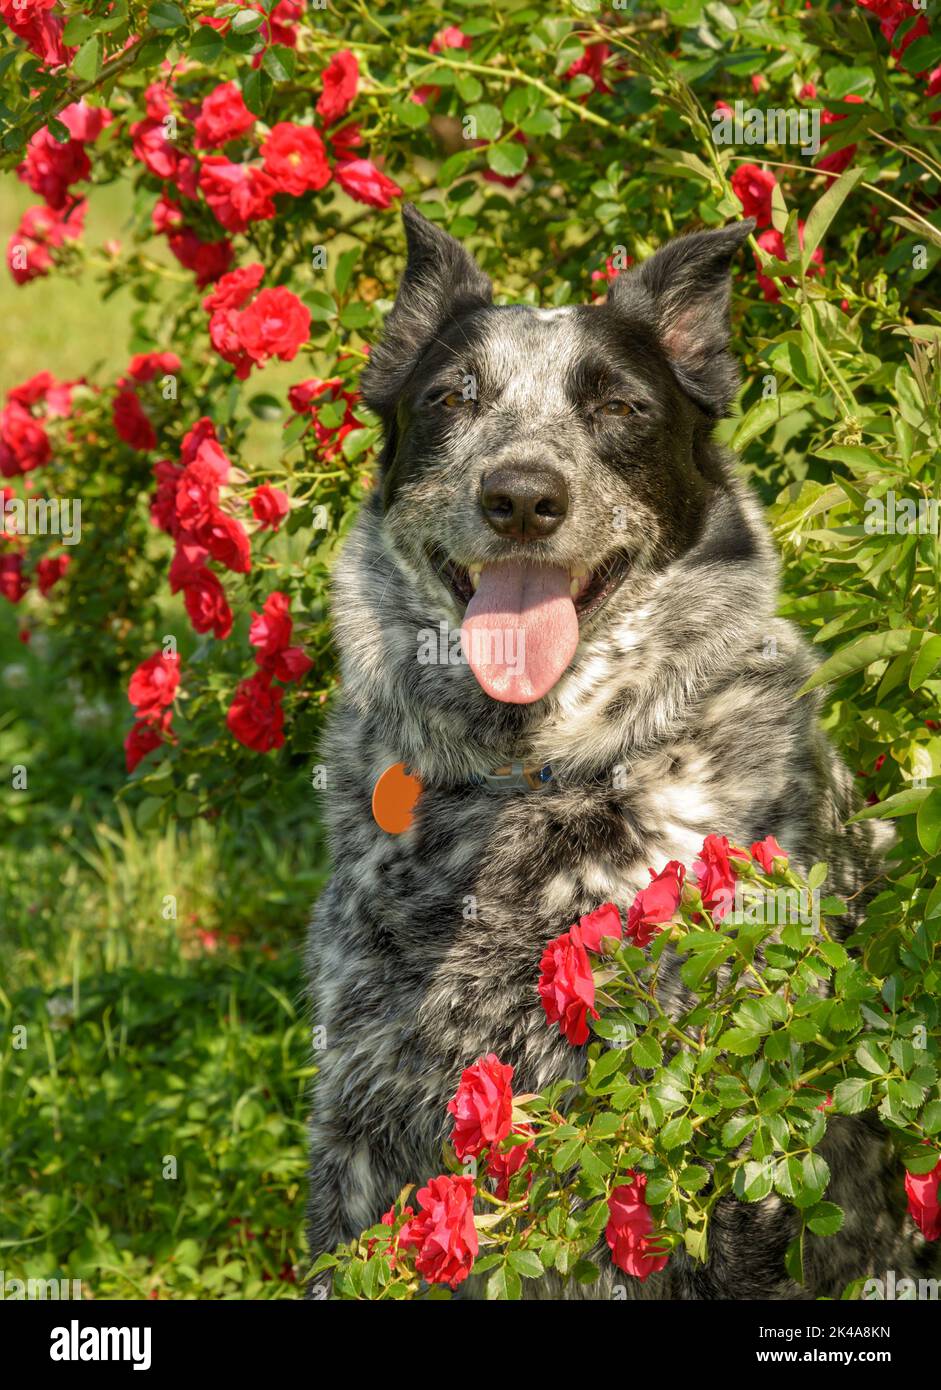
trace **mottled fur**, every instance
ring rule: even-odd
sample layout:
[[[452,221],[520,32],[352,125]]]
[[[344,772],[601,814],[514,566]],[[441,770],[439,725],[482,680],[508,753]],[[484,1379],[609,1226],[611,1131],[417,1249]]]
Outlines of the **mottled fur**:
[[[308,947],[314,1023],[326,1031],[314,1098],[310,1202],[310,1249],[315,1256],[377,1221],[404,1184],[437,1174],[450,1121],[445,1108],[464,1068],[488,1050],[515,1066],[514,1088],[529,1092],[581,1069],[584,1059],[546,1021],[535,988],[545,943],[604,900],[625,906],[666,860],[692,861],[709,831],[745,844],[773,832],[799,865],[829,861],[834,890],[855,896],[874,875],[872,826],[843,827],[852,801],[851,779],[818,727],[815,700],[793,698],[815,662],[796,630],[776,618],[777,564],[758,508],[711,437],[712,420],[726,410],[736,379],[726,350],[729,263],[748,225],[679,240],[616,285],[605,306],[553,310],[489,307],[489,282],[459,246],[409,211],[409,263],[395,308],[364,380],[364,393],[386,424],[381,484],[363,510],[335,574],[334,612],[344,689],[327,738],[327,811],[336,872],[315,910]],[[497,461],[546,460],[565,474],[571,513],[553,537],[535,543],[546,563],[603,565],[628,557],[626,580],[584,624],[575,658],[555,688],[536,705],[503,705],[484,694],[467,665],[419,665],[417,632],[460,623],[461,606],[440,575],[445,558],[463,566],[507,556],[512,545],[486,528],[477,503],[481,475]],[[610,1297],[613,1283],[637,1298],[795,1298],[838,1293],[852,1277],[910,1265],[911,1225],[878,1123],[832,1119],[823,1149],[834,1175],[830,1194],[848,1213],[840,1236],[808,1243],[806,1289],[787,1279],[782,1257],[794,1229],[793,1211],[774,1196],[757,1205],[724,1200],[713,1216],[705,1268],[676,1253],[663,1272],[642,1284],[607,1266],[600,1285],[526,1284],[530,1297]],[[373,785],[384,768],[404,758],[426,784],[413,827],[398,837],[383,833],[370,815]],[[469,777],[512,759],[553,767],[553,781],[536,792],[468,785]],[[585,404],[607,391],[638,406],[628,420],[599,421]],[[472,373],[480,395],[472,411],[448,412],[435,402]],[[674,963],[664,989],[674,1003],[682,993]]]

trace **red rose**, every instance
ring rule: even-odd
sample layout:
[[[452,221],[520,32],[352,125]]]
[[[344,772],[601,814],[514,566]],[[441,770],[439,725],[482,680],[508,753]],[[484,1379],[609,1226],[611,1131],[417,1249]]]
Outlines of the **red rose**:
[[[241,313],[238,325],[238,335],[247,353],[257,362],[264,362],[267,358],[276,356],[283,361],[291,361],[310,336],[310,311],[295,294],[284,288],[264,289]]]
[[[68,202],[70,185],[86,179],[91,171],[90,161],[81,141],[72,139],[60,144],[44,127],[33,135],[27,147],[26,156],[17,171],[19,177],[53,209],[61,210]]]
[[[229,570],[238,573],[249,573],[251,566],[249,539],[241,523],[217,508],[213,511],[210,524],[199,538],[205,542],[212,558]]]
[[[433,1179],[416,1194],[420,1212],[404,1225],[399,1235],[399,1246],[402,1250],[417,1248],[416,1269],[430,1283],[447,1284],[453,1289],[470,1274],[478,1249],[478,1240],[473,1215],[474,1185],[470,1177],[442,1175]]]
[[[346,193],[355,200],[384,210],[390,207],[393,198],[402,194],[403,190],[367,159],[355,159],[337,163],[334,172],[337,181]]]
[[[167,139],[167,131],[162,118],[148,117],[129,126],[134,156],[157,178],[173,182],[178,178],[180,164],[180,154],[173,142]]]
[[[208,156],[202,164],[199,176],[199,187],[220,224],[230,232],[244,232],[252,221],[271,219],[276,211],[272,198],[275,188],[269,176],[259,166],[232,163],[222,156]]]
[[[218,442],[213,422],[204,415],[185,433],[181,446],[180,461],[185,466],[194,460],[198,455],[210,452],[219,471],[219,483],[225,482],[229,463]]]
[[[28,408],[41,403],[46,407],[46,415],[64,417],[70,414],[72,390],[78,382],[59,382],[47,371],[42,371],[18,386],[11,388],[7,394],[10,402],[16,402]]]
[[[764,170],[753,164],[743,164],[737,168],[730,181],[732,189],[741,204],[746,217],[754,217],[759,228],[763,228],[771,223],[771,213],[772,195],[777,182],[772,172],[768,170]]]
[[[255,118],[245,105],[240,88],[233,80],[218,85],[204,100],[194,123],[196,148],[212,148],[222,146],[251,129],[255,122]]]
[[[290,644],[293,625],[289,612],[291,599],[280,591],[274,591],[266,598],[261,615],[253,611],[248,640],[257,649],[256,659],[262,666],[272,660]]]
[[[325,125],[330,125],[346,115],[354,101],[357,90],[359,73],[357,60],[354,54],[346,49],[336,53],[322,75],[323,89],[316,105],[316,111],[323,119]]]
[[[700,859],[694,863],[693,869],[704,905],[710,911],[714,921],[718,923],[726,916],[734,902],[736,877],[731,861],[732,857],[742,857],[742,851],[730,850],[728,837],[711,834],[706,837],[700,853]]]
[[[239,333],[241,311],[234,309],[219,309],[212,314],[209,324],[209,335],[212,345],[222,359],[234,367],[237,379],[243,380],[248,377],[254,365],[254,359],[244,350]]]
[[[51,446],[42,423],[31,414],[30,410],[15,400],[11,400],[0,412],[0,476],[11,477],[28,472],[48,462],[51,457]]]
[[[215,241],[203,241],[193,230],[184,227],[181,231],[170,233],[167,240],[169,248],[180,264],[194,273],[197,287],[202,288],[215,281],[227,271],[235,254],[230,242],[225,238]]]
[[[199,534],[211,524],[218,509],[219,493],[219,482],[216,470],[211,464],[196,458],[183,470],[178,482],[176,496],[176,519],[179,528]]]
[[[154,715],[136,721],[124,740],[127,773],[132,773],[143,758],[163,743],[162,733],[170,727],[171,711],[167,709],[162,716]]]
[[[396,1267],[396,1253],[398,1246],[398,1235],[397,1233],[385,1248],[385,1254],[391,1269]],[[380,1217],[380,1224],[393,1228],[399,1218],[394,1205]],[[376,1238],[370,1238],[367,1244],[366,1256],[367,1260],[373,1257],[374,1249],[378,1242]],[[400,1216],[406,1218],[414,1216],[414,1209],[410,1206],[405,1206]]]
[[[499,1200],[508,1200],[510,1181],[525,1165],[534,1143],[530,1138],[525,1144],[519,1144],[494,1146],[489,1153],[487,1163],[487,1174],[496,1180],[495,1194]],[[527,1136],[532,1134],[532,1126],[522,1124],[512,1127],[511,1135]],[[532,1178],[531,1172],[528,1178],[531,1184]]]
[[[768,835],[763,841],[751,843],[750,852],[754,860],[769,874],[773,872],[773,862],[775,858],[787,860],[789,855],[778,844],[774,836]]]
[[[63,43],[64,19],[48,12],[54,8],[55,0],[0,0],[0,13],[12,32],[24,41],[33,53],[38,56],[42,64],[50,69],[67,65],[77,50]]]
[[[459,1159],[478,1156],[484,1148],[496,1145],[511,1132],[513,1096],[512,1087],[513,1067],[501,1063],[495,1054],[489,1053],[464,1070],[455,1097],[447,1104],[447,1110],[455,1119],[452,1135],[452,1144]]]
[[[788,260],[783,236],[775,228],[767,228],[757,236],[757,244],[762,250],[780,260]],[[756,256],[758,271],[757,278],[765,300],[769,302],[776,302],[781,298],[778,283],[763,274]],[[818,246],[812,254],[808,274],[824,275],[823,249]],[[803,247],[805,222],[798,221],[799,246]],[[795,282],[792,277],[786,277],[783,283],[793,286]]]
[[[171,592],[176,593],[198,579],[200,573],[205,567],[209,551],[190,535],[184,535],[179,538],[169,570],[169,580]]]
[[[179,528],[177,519],[176,504],[177,489],[183,469],[169,460],[160,460],[153,465],[153,471],[157,480],[157,489],[151,501],[150,515],[152,523],[172,536],[176,535]]]
[[[45,597],[51,590],[63,577],[71,562],[71,558],[63,553],[55,556],[43,556],[36,565],[36,577],[40,594]]]
[[[155,448],[158,442],[155,430],[144,410],[137,394],[131,387],[122,384],[114,401],[112,415],[114,428],[121,439],[135,449],[145,451]]]
[[[128,371],[130,376],[140,382],[148,382],[159,374],[171,374],[180,370],[182,364],[178,356],[171,352],[138,354],[132,358]]]
[[[581,939],[579,927],[575,926],[549,943],[541,959],[538,989],[549,1024],[558,1023],[561,1033],[574,1045],[582,1044],[588,1040],[587,1011],[596,1019],[599,1015],[594,1008],[595,988],[588,956]]]
[[[300,196],[306,192],[320,190],[330,181],[330,170],[323,141],[318,131],[312,127],[282,122],[276,124],[262,146],[264,168],[276,185],[276,191],[293,196]]]
[[[162,707],[171,705],[179,685],[179,655],[169,655],[162,652],[156,653],[137,667],[130,680],[128,691],[129,702],[135,707],[139,716],[152,712],[159,712]]]
[[[430,42],[428,51],[433,54],[439,53],[447,48],[471,50],[473,40],[457,26],[451,25],[438,32]]]
[[[355,158],[354,151],[363,144],[359,122],[351,122],[330,133],[330,140],[333,152],[337,159],[346,161]]]
[[[23,556],[18,552],[14,552],[0,555],[0,593],[10,602],[14,604],[19,602],[28,589],[29,585],[23,574]]]
[[[941,1159],[929,1173],[919,1175],[906,1172],[905,1187],[908,1200],[909,1213],[927,1240],[932,1241],[941,1239]]]
[[[45,205],[33,205],[22,214],[18,228],[9,239],[7,250],[7,263],[15,281],[20,285],[48,274],[54,263],[52,250],[61,247],[66,240],[77,240],[81,234],[87,205],[83,199],[71,203],[61,216]]]
[[[211,313],[218,310],[239,308],[252,296],[264,277],[264,266],[259,263],[252,264],[238,268],[222,276],[211,293],[203,301],[203,307]]]
[[[259,752],[268,752],[284,745],[283,727],[284,717],[282,706],[283,692],[281,688],[271,685],[271,678],[265,673],[259,673],[239,683],[232,703],[227,714],[227,726],[237,740],[245,746]]]
[[[300,646],[289,646],[293,624],[289,615],[290,599],[279,591],[275,591],[266,598],[262,614],[253,613],[249,633],[249,640],[256,649],[256,660],[265,672],[287,683],[301,679],[313,665]]]
[[[212,630],[216,638],[222,640],[231,634],[233,619],[223,586],[215,574],[203,566],[183,588],[184,602],[194,630],[198,633],[205,633]]]
[[[288,395],[289,402],[296,413],[305,413],[311,411],[313,403],[328,391],[334,393],[342,387],[342,381],[340,377],[328,379],[313,378],[297,384],[289,388]],[[331,395],[331,399],[336,399],[335,395]]]
[[[622,925],[619,911],[615,905],[607,903],[580,918],[578,925],[582,942],[586,949],[597,953],[601,951],[603,938],[610,938],[618,940],[622,938]]]
[[[641,948],[646,947],[659,931],[661,925],[673,918],[679,905],[682,887],[685,876],[685,866],[678,861],[670,861],[658,875],[650,868],[651,884],[638,893],[628,913],[627,932],[634,945]]]
[[[570,79],[583,73],[591,78],[594,91],[600,94],[610,94],[612,89],[605,81],[603,75],[604,65],[610,55],[609,46],[603,42],[596,42],[585,46],[584,54],[567,69],[565,76]]]
[[[290,511],[290,500],[287,493],[264,483],[257,488],[251,499],[252,512],[260,524],[259,530],[269,528],[276,532]]]
[[[650,1236],[654,1223],[646,1201],[645,1191],[647,1179],[644,1173],[629,1172],[632,1182],[614,1188],[608,1199],[609,1220],[605,1232],[613,1261],[620,1269],[642,1281],[650,1275],[663,1269],[668,1261],[668,1255],[662,1254]]]
[[[108,108],[91,106],[83,99],[68,105],[59,112],[58,119],[65,125],[73,139],[88,143],[96,141],[104,128],[110,124],[113,118],[112,112]]]

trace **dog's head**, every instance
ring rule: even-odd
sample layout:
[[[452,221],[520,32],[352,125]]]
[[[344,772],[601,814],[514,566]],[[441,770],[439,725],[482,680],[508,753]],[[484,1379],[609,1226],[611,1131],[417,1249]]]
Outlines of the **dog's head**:
[[[611,285],[605,304],[548,309],[492,305],[490,281],[460,244],[408,206],[404,213],[409,255],[396,302],[362,379],[364,399],[382,420],[386,437],[380,469],[384,529],[422,608],[462,627],[465,654],[481,687],[495,700],[522,705],[542,699],[560,679],[582,638],[598,632],[628,601],[630,590],[696,545],[711,496],[725,479],[708,441],[713,421],[727,412],[738,378],[728,350],[731,258],[754,225],[750,220],[677,239]]]

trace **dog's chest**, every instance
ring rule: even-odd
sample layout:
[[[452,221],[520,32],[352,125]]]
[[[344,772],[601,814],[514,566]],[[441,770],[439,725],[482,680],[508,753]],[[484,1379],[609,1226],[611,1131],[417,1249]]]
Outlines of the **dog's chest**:
[[[342,1011],[345,1042],[375,1050],[377,1018],[386,1020],[394,1037],[395,1075],[387,1078],[396,1090],[417,1077],[444,1105],[462,1068],[491,1050],[517,1067],[519,1084],[535,1089],[578,1066],[571,1050],[547,1024],[537,992],[540,960],[547,943],[600,903],[613,900],[625,912],[637,890],[671,857],[691,863],[710,827],[711,803],[701,784],[634,778],[617,787],[607,780],[581,786],[554,782],[536,791],[493,792],[473,788],[424,792],[414,826],[401,836],[386,835],[371,821],[350,818],[337,845],[336,899],[345,927],[346,948],[336,954],[328,972],[351,971]]]

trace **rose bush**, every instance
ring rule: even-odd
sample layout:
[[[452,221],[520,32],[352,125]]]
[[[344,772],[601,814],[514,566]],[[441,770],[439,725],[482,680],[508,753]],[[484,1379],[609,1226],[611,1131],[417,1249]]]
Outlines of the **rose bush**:
[[[0,409],[4,533],[0,537],[0,599],[15,606],[23,639],[48,624],[87,688],[122,693],[128,789],[140,827],[202,816],[236,822],[244,805],[309,774],[322,714],[336,687],[325,601],[330,564],[371,479],[377,424],[357,398],[357,375],[390,305],[404,248],[396,209],[404,196],[473,248],[504,299],[557,304],[589,299],[673,232],[750,213],[760,224],[736,273],[733,331],[745,378],[734,417],[720,426],[770,510],[786,577],[782,609],[830,653],[809,688],[833,686],[825,720],[859,777],[867,814],[894,818],[899,842],[844,963],[825,938],[790,948],[853,1014],[828,1054],[805,1055],[801,1076],[851,1083],[897,1133],[928,1226],[941,1117],[930,1098],[938,1044],[931,990],[941,917],[941,776],[939,542],[929,507],[941,499],[941,319],[930,288],[940,249],[941,34],[935,19],[900,0],[826,6],[791,0],[756,6],[672,0],[660,10],[568,0],[549,16],[521,1],[474,0],[451,14],[434,5],[356,4],[343,14],[299,0],[218,5],[167,0],[0,0],[0,159],[34,199],[8,235],[7,266],[20,294],[54,274],[63,291],[92,278],[105,298],[124,288],[133,302],[124,369],[63,380],[53,359],[8,391]],[[696,865],[660,865],[610,937],[581,922],[547,946],[540,990],[550,1018],[578,1046],[614,1027],[643,1025],[631,1047],[599,1051],[562,1124],[552,1096],[515,1104],[509,1133],[487,1141],[494,1200],[531,1201],[556,1269],[575,1268],[602,1229],[638,1269],[706,1236],[708,1213],[680,1176],[713,1161],[722,1132],[690,1102],[692,1136],[671,1149],[661,1134],[677,1119],[623,1071],[634,1047],[663,1049],[643,995],[665,936],[679,937],[700,966],[689,903],[711,914],[708,942],[734,950],[728,892],[743,872],[776,877],[774,848],[728,857],[719,825]],[[467,1189],[454,1178],[422,1188],[406,1240],[394,1221],[369,1237],[400,1249],[365,1262],[355,1253],[344,1276],[348,1292],[410,1289],[416,1272],[463,1269],[473,1253]],[[792,1197],[797,1134],[806,1212],[823,1200],[810,1141],[826,1114],[797,1104],[790,1075],[788,1135],[755,1104],[754,1164],[773,1153]],[[120,242],[87,243],[88,206],[108,183],[129,188],[130,223]],[[495,1292],[507,1293],[547,1250],[498,1234]],[[74,546],[30,521],[30,502],[81,500],[81,538]],[[588,1201],[570,1234],[545,1183],[576,1167]],[[756,134],[751,113],[777,109],[818,127],[819,141]],[[651,1069],[675,1086],[717,1039],[685,1044]],[[594,989],[598,953],[619,971],[612,1024]],[[759,1005],[779,991],[772,964],[759,986],[742,963],[737,983]],[[746,1011],[765,1057],[785,1020]],[[733,993],[716,1012],[715,1028],[729,1028],[747,1000]],[[499,1058],[472,1085],[505,1095]],[[695,1095],[719,1097],[721,1072],[710,1062]],[[450,1246],[421,1253],[440,1212]],[[874,1083],[865,1093],[857,1049],[872,1047]],[[641,1099],[645,1129],[629,1128],[622,1108]],[[731,1164],[727,1183],[747,1201],[750,1179]],[[259,432],[275,426],[279,444],[259,449]]]
[[[404,1298],[456,1289],[470,1274],[487,1275],[487,1297],[519,1298],[523,1281],[552,1272],[590,1285],[599,1278],[598,1247],[604,1241],[618,1270],[640,1281],[664,1267],[675,1249],[706,1261],[711,1213],[724,1196],[755,1203],[774,1193],[797,1210],[797,1232],[784,1258],[791,1277],[803,1283],[807,1243],[839,1232],[846,1213],[826,1196],[831,1171],[819,1148],[830,1118],[876,1108],[905,1162],[909,1214],[928,1241],[941,1237],[938,1074],[939,1042],[937,926],[904,946],[898,969],[885,979],[835,938],[845,901],[821,894],[826,864],[799,875],[773,836],[744,849],[710,834],[689,874],[672,862],[636,898],[623,920],[615,904],[605,904],[573,925],[545,949],[538,984],[548,1026],[557,1027],[574,1046],[589,1040],[587,1071],[538,1095],[513,1095],[511,1070],[490,1053],[465,1070],[448,1110],[455,1120],[444,1157],[452,1167],[417,1194],[423,1210],[433,1197],[434,1221],[414,1222],[407,1188],[379,1224],[350,1246],[320,1257],[313,1269],[332,1272],[334,1292],[342,1298]],[[698,997],[677,1016],[661,1007],[657,977],[670,945],[682,960],[681,979]],[[479,1210],[473,1230],[466,1212],[475,1194]]]

